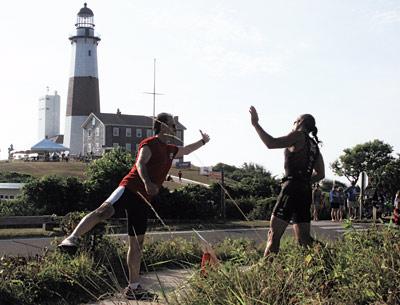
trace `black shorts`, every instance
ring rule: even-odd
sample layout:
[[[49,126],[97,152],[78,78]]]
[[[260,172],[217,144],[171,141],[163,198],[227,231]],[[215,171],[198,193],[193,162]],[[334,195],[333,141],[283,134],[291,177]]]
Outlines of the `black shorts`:
[[[340,208],[340,204],[337,202],[331,202],[331,208],[334,209],[339,209]]]
[[[127,228],[129,236],[144,235],[146,231],[147,227],[147,216],[149,208],[148,205],[139,195],[132,192],[128,189],[124,187],[119,186],[110,196],[106,201],[112,204],[116,211],[125,210],[127,217]]]
[[[300,181],[289,180],[283,183],[281,191],[277,199],[277,202],[273,210],[273,215],[287,222],[291,220],[295,223],[309,223],[311,220],[311,215],[310,210],[312,199],[312,189],[310,184]]]

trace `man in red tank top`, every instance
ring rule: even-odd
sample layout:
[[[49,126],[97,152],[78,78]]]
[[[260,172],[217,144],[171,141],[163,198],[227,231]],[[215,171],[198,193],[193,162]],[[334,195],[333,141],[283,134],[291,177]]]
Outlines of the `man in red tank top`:
[[[144,237],[147,227],[147,209],[152,198],[157,194],[171,167],[173,160],[189,154],[207,143],[210,139],[208,135],[200,130],[201,139],[189,145],[181,147],[168,143],[169,139],[175,136],[176,127],[173,115],[166,113],[162,113],[157,116],[154,124],[155,136],[144,139],[139,146],[136,160],[131,170],[121,181],[117,188],[101,206],[84,217],[71,234],[60,243],[59,248],[68,251],[76,249],[79,237],[91,230],[98,223],[109,218],[119,209],[125,209],[127,213],[129,245],[127,256],[127,263],[129,271],[129,283],[124,292],[125,296],[129,299],[140,300],[153,300],[156,296],[152,293],[142,288],[139,283],[140,260]]]

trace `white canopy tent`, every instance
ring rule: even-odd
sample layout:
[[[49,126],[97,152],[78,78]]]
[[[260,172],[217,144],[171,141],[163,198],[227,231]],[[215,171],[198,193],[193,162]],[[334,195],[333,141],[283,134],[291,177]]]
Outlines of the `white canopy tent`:
[[[56,152],[69,151],[69,148],[66,147],[60,144],[59,144],[47,139],[44,139],[31,147],[31,152]]]

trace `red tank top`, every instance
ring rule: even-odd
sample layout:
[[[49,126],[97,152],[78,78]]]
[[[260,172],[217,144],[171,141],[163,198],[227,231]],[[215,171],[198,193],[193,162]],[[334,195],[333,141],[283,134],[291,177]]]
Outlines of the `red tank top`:
[[[146,166],[150,180],[160,188],[165,179],[171,167],[174,158],[178,151],[178,147],[176,145],[168,144],[162,142],[155,136],[144,139],[139,145],[137,157],[134,165],[130,171],[121,181],[119,185],[126,187],[134,193],[139,192],[148,199],[152,199],[147,193],[145,189],[144,184],[138,173],[136,165],[138,159],[139,153],[143,146],[147,145],[150,149],[151,153],[151,157]]]

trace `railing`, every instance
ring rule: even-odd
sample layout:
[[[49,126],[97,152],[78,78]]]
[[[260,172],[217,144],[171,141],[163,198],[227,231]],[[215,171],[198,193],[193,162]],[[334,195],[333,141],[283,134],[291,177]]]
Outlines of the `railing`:
[[[41,227],[45,230],[51,230],[55,227],[58,226],[62,218],[57,216],[51,215],[43,215],[41,216],[12,216],[0,217],[0,228],[32,228]]]

